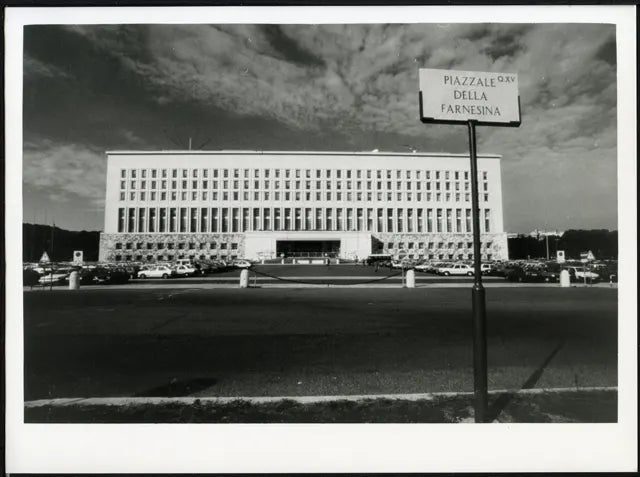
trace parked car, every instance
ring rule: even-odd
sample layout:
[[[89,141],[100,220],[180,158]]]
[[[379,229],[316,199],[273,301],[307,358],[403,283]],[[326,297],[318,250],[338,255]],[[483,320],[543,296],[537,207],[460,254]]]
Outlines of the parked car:
[[[166,265],[160,265],[153,268],[149,270],[145,270],[138,272],[138,278],[161,278],[166,279],[174,275],[174,271]]]
[[[100,284],[118,284],[127,283],[130,277],[129,272],[125,269],[121,267],[98,267],[92,270],[93,274],[93,282]]]
[[[453,275],[458,275],[473,276],[474,272],[473,268],[468,265],[464,264],[448,264],[450,265],[445,265],[437,268],[437,274],[446,276]]]
[[[38,283],[45,285],[58,284],[63,284],[66,278],[68,277],[69,273],[56,271],[45,275],[39,278]]]
[[[39,283],[40,275],[39,273],[32,269],[27,268],[23,270],[23,286],[29,286],[31,287]]]
[[[491,273],[492,269],[493,268],[491,264],[486,263],[482,263],[481,266],[481,274],[484,275],[488,275]]]
[[[174,275],[181,277],[186,277],[195,275],[197,271],[193,266],[189,265],[186,265],[182,264],[184,265],[179,265],[174,268],[173,271]]]
[[[138,277],[138,274],[140,270],[140,266],[138,265],[128,264],[121,268],[126,271],[129,275],[129,278],[132,279]]]
[[[505,277],[507,280],[515,282],[542,282],[551,281],[553,273],[539,267],[516,267],[514,268],[510,268]]]
[[[582,267],[569,267],[565,268],[569,271],[571,281],[585,281],[592,283],[598,281],[600,277],[597,273],[587,270]]]
[[[252,265],[250,261],[246,260],[234,260],[231,265],[236,268],[250,268]]]
[[[423,264],[416,265],[414,268],[414,270],[422,272],[427,272],[431,266],[430,264],[426,263],[421,263]]]

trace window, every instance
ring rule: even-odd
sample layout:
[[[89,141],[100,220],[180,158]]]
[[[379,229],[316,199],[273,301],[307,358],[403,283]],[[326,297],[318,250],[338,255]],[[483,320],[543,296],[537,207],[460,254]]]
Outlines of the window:
[[[489,232],[491,231],[490,216],[490,209],[485,209],[484,212],[485,232]]]
[[[155,208],[151,208],[150,210],[149,208],[149,232],[155,232],[157,227],[156,226],[156,210]]]
[[[242,231],[246,231],[245,232],[250,230],[250,209],[248,208],[243,208],[242,217]]]
[[[169,210],[169,232],[175,232],[178,224],[177,223],[177,217],[178,217],[176,208],[172,206]]]
[[[132,233],[136,231],[135,224],[135,215],[136,211],[133,207],[128,210],[128,225],[127,232]]]

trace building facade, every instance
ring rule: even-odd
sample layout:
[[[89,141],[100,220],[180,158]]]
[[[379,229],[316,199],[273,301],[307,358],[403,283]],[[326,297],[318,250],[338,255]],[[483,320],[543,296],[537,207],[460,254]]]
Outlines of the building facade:
[[[104,231],[100,239],[100,261],[171,261],[179,258],[210,259],[301,257],[327,256],[348,259],[362,259],[373,253],[388,253],[394,256],[443,260],[472,259],[473,249],[469,156],[461,154],[354,152],[158,151],[108,151]],[[503,225],[500,155],[480,155],[478,159],[478,180],[482,251],[483,260],[508,259],[507,240]]]

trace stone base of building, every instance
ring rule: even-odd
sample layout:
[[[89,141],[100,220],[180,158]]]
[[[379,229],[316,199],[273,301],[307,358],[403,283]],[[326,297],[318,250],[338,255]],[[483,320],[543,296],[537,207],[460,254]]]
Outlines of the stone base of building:
[[[255,260],[272,259],[284,256],[291,257],[332,257],[353,260],[361,260],[373,253],[387,253],[397,258],[408,257],[415,259],[446,260],[469,260],[473,258],[473,238],[471,234],[442,233],[385,233],[310,231],[180,234],[176,233],[132,234],[100,234],[99,260],[106,262],[142,262],[171,261],[182,258],[201,260],[245,258]],[[507,233],[481,234],[483,260],[508,260]]]

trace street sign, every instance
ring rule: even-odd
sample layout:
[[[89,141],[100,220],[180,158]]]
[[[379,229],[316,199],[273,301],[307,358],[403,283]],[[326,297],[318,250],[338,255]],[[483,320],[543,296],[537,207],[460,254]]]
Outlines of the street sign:
[[[565,261],[565,254],[564,250],[558,250],[557,253],[557,263],[564,263]]]
[[[595,257],[591,251],[587,251],[589,252],[582,252],[580,255],[581,262],[585,263],[596,260],[595,259]]]
[[[456,123],[465,124],[472,119],[478,125],[519,126],[521,121],[517,74],[434,69],[419,69],[420,120],[427,123]]]
[[[39,261],[41,263],[46,263],[50,262],[50,259],[46,251],[44,251]]]
[[[518,127],[521,122],[517,74],[431,69],[419,69],[419,94],[420,120],[425,123],[466,124],[468,129],[472,204],[474,279],[472,291],[474,395],[474,422],[485,422],[488,417],[488,387],[485,289],[482,284],[481,263],[481,253],[476,136],[475,129],[477,125]]]
[[[82,264],[83,262],[83,251],[74,251],[73,254],[73,263],[76,264]]]

